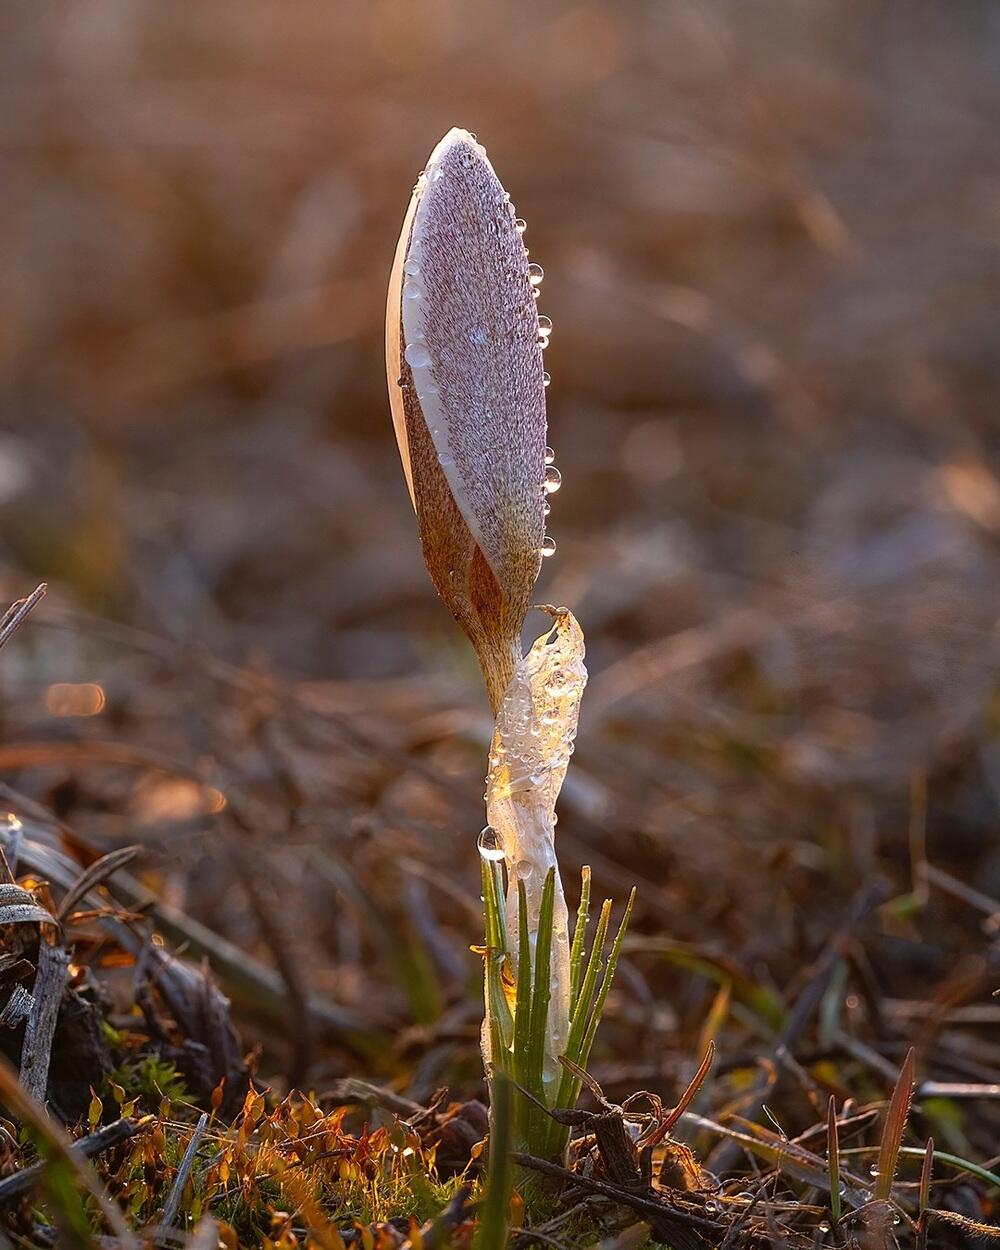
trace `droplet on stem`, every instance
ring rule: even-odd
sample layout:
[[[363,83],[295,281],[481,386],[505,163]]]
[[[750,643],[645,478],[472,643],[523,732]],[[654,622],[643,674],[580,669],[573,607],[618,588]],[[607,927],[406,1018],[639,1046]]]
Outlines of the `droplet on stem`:
[[[551,536],[546,535],[542,543],[541,550],[542,557],[545,558],[552,556],[556,550],[556,542]]]
[[[477,843],[479,852],[483,859],[492,862],[498,862],[504,859],[504,851],[502,838],[492,826],[486,824],[480,832]]]

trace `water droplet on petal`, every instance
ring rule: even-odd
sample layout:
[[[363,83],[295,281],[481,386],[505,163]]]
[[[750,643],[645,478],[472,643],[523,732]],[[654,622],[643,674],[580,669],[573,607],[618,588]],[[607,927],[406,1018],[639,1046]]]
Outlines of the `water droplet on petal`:
[[[517,217],[514,224],[518,232],[523,234],[526,229],[527,224],[525,220]]]
[[[543,372],[542,378],[543,382],[543,387],[547,388],[551,383],[551,375],[547,372]]]
[[[543,501],[542,511],[544,516],[550,515],[551,510],[551,506],[547,500]]]
[[[415,259],[411,256],[405,263],[403,267],[404,274],[409,277],[414,277],[420,274],[420,266],[419,261]]]
[[[540,551],[543,558],[551,557],[556,552],[556,541],[550,536],[546,535],[542,543]]]
[[[403,284],[403,299],[414,300],[421,298],[422,293],[422,289],[416,280],[410,279]]]
[[[540,315],[538,319],[539,333],[544,336],[550,335],[553,327],[552,319],[545,315]]]
[[[516,868],[517,876],[522,880],[527,880],[534,874],[534,865],[531,860],[523,859],[518,861]]]
[[[562,476],[559,470],[553,465],[549,465],[546,469],[544,480],[544,489],[547,494],[553,493],[559,490],[562,482]]]
[[[534,286],[538,286],[542,282],[544,275],[544,271],[541,265],[536,262],[531,262],[528,267],[529,282]]]
[[[404,355],[406,362],[414,368],[425,368],[429,366],[431,358],[426,346],[418,342],[413,342],[408,345],[405,350]]]
[[[492,862],[498,862],[504,858],[504,851],[502,838],[492,826],[486,824],[480,832],[477,843],[479,852],[483,859]]]
[[[454,459],[450,454],[442,453],[438,457],[438,461],[443,468],[451,467],[454,463]]]
[[[544,450],[544,461],[545,465],[553,465],[555,458],[554,450],[547,445]]]

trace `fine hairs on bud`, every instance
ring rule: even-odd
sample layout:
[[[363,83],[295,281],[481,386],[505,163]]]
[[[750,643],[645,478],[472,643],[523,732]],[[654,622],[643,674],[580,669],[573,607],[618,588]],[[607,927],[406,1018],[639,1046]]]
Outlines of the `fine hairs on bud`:
[[[417,517],[425,561],[437,591],[469,637],[479,659],[493,710],[497,711],[521,654],[521,636],[544,543],[545,387],[539,320],[527,255],[512,207],[483,149],[468,132],[454,128],[437,145],[415,187],[398,245],[388,293],[386,355],[392,414],[404,470]]]
[[[399,239],[388,292],[386,335],[387,374],[394,427],[427,566],[436,589],[474,645],[496,721],[490,750],[486,798],[488,824],[480,836],[486,930],[483,1053],[490,1082],[513,1078],[515,1139],[530,1150],[557,1158],[565,1146],[565,1133],[538,1112],[538,1105],[566,1105],[580,1090],[572,1068],[585,1063],[621,939],[598,983],[610,901],[584,976],[585,914],[570,947],[567,911],[555,853],[555,807],[573,747],[585,676],[583,633],[568,608],[547,608],[552,624],[524,656],[520,640],[542,559],[555,549],[545,533],[546,496],[560,484],[546,440],[544,349],[552,324],[536,311],[541,268],[528,260],[520,222],[481,145],[467,131],[454,129],[438,144],[415,185]]]

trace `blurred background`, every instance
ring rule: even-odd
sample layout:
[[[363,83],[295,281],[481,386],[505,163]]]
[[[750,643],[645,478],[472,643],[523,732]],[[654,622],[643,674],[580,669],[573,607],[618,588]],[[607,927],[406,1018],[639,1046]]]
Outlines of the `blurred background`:
[[[2,656],[2,771],[10,804],[95,850],[142,843],[141,877],[182,948],[212,957],[268,1079],[318,1082],[350,1072],[387,1079],[423,1099],[442,1081],[477,1091],[478,832],[489,715],[470,647],[436,599],[424,569],[389,420],[382,356],[384,285],[410,188],[433,144],[453,124],[476,131],[528,226],[525,241],[546,272],[540,308],[553,319],[549,433],[564,480],[549,522],[559,553],[544,565],[538,599],[572,605],[587,634],[591,679],[558,829],[572,899],[579,865],[592,863],[597,894],[640,886],[639,913],[596,1074],[617,1091],[645,1082],[667,1094],[708,1035],[717,1034],[733,1067],[767,1034],[754,1003],[791,1003],[834,933],[842,969],[815,1052],[846,1047],[861,1073],[894,1070],[913,1036],[952,1078],[992,1070],[997,1061],[1000,759],[998,674],[1000,297],[1000,14],[993,4],[702,1],[485,4],[446,0],[179,6],[109,0],[99,5],[8,6],[0,18],[0,585],[9,601],[46,579],[50,596]],[[241,951],[299,1016],[291,1028],[238,978]]]

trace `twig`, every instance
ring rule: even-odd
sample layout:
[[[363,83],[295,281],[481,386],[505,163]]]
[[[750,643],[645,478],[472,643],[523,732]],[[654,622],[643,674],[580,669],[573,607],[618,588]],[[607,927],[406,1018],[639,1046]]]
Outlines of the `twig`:
[[[595,1178],[575,1173],[564,1167],[522,1152],[515,1152],[510,1156],[515,1164],[536,1171],[609,1198],[614,1201],[667,1223],[673,1222],[715,1237],[726,1231],[726,1226],[718,1221],[693,1214],[658,1200],[628,1191]]]
[[[49,943],[43,939],[39,945],[38,968],[33,990],[33,1002],[26,1025],[21,1057],[20,1080],[29,1095],[44,1105],[52,1043],[70,962],[69,952],[63,946]]]
[[[156,1119],[150,1116],[139,1120],[127,1118],[117,1120],[78,1140],[69,1148],[72,1153],[88,1159],[116,1146],[151,1127]],[[47,1166],[45,1162],[38,1162],[20,1170],[12,1175],[0,1180],[0,1204],[13,1199],[29,1191]]]
[[[48,584],[40,583],[31,594],[14,602],[0,619],[0,650],[6,644],[34,608],[46,594]]]
[[[208,1113],[202,1113],[186,1148],[164,1207],[156,1237],[157,1244],[164,1244],[167,1233],[176,1220],[185,1187],[208,1122]]]

